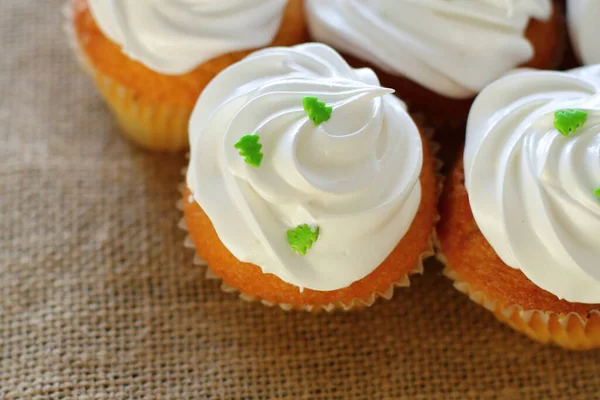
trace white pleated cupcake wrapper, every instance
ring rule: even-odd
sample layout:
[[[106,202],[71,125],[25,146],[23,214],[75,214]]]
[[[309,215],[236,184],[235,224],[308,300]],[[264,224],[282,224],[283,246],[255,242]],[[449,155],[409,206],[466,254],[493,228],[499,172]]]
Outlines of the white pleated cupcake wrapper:
[[[453,286],[460,292],[468,296],[474,302],[488,310],[494,313],[499,312],[506,320],[510,320],[515,313],[528,325],[535,315],[543,322],[546,328],[549,328],[549,323],[552,317],[556,316],[562,327],[566,330],[569,323],[572,318],[576,318],[581,323],[584,328],[587,326],[588,319],[583,317],[579,314],[574,312],[563,314],[541,310],[530,310],[524,309],[521,305],[515,304],[509,306],[505,306],[501,304],[496,300],[491,299],[482,292],[473,290],[470,284],[461,280],[458,274],[453,270],[444,254],[441,251],[439,240],[436,238],[435,246],[437,250],[436,257],[444,266],[444,275],[453,281]],[[591,310],[588,315],[600,315],[600,310]]]

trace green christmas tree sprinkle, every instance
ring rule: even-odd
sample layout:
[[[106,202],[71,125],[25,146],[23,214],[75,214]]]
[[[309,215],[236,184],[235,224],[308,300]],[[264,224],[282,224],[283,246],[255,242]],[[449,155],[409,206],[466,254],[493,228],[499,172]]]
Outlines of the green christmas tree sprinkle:
[[[292,230],[287,230],[287,237],[291,248],[295,251],[306,256],[307,250],[311,249],[313,244],[317,241],[319,236],[320,228],[318,227],[313,231],[309,225],[303,224]]]
[[[303,106],[310,119],[314,122],[316,126],[320,125],[322,123],[327,121],[331,118],[332,110],[333,110],[331,106],[328,106],[323,102],[318,101],[318,98],[314,97],[305,97],[303,100]]]
[[[261,152],[262,146],[259,142],[259,136],[255,134],[250,135],[245,135],[236,143],[234,147],[239,150],[240,156],[245,157],[245,162],[250,165],[259,168],[263,159],[263,153]]]
[[[559,132],[564,136],[570,136],[570,134],[575,132],[579,128],[583,126],[586,121],[588,116],[587,112],[579,109],[566,109],[562,110],[555,111],[555,116],[554,125]]]
[[[600,188],[596,188],[598,189],[595,189],[593,193],[594,193],[598,200],[600,201]]]

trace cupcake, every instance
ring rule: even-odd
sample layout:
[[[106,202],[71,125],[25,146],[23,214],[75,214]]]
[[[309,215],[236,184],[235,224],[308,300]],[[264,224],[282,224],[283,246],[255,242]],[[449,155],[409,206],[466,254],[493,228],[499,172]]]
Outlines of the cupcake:
[[[198,256],[206,261],[211,271],[247,299],[258,300],[268,305],[280,305],[284,310],[297,309],[312,311],[346,309],[371,305],[377,297],[391,297],[395,286],[408,286],[410,274],[421,271],[423,258],[432,254],[431,239],[436,216],[436,180],[433,157],[417,126],[393,91],[382,87],[373,71],[368,69],[352,69],[334,49],[320,44],[307,44],[289,48],[273,48],[257,52],[219,74],[201,95],[190,120],[190,140],[191,154],[183,199],[185,222]]]
[[[344,54],[354,67],[369,66],[375,69],[384,85],[395,89],[398,96],[406,101],[411,111],[425,114],[433,125],[441,127],[440,131],[463,131],[472,99],[487,85],[519,65],[545,69],[556,67],[562,59],[564,35],[561,7],[551,0],[523,0],[519,1],[489,0],[393,0],[371,1],[347,0],[305,0],[310,34],[313,39],[329,44]]]
[[[600,16],[600,2],[597,0],[569,0],[567,4],[567,19],[572,45],[580,61],[588,65],[600,63],[600,42],[597,41],[600,34],[600,26],[598,23],[598,16]]]
[[[464,157],[453,168],[441,202],[441,220],[438,229],[442,261],[447,265],[447,275],[455,281],[455,287],[491,311],[503,322],[539,341],[574,349],[600,348],[600,166],[600,65],[570,72],[528,71],[515,73],[501,79],[486,88],[475,101],[469,116]]]
[[[119,0],[72,0],[67,9],[68,23],[67,30],[71,35],[74,48],[93,78],[126,135],[134,142],[147,149],[163,151],[177,151],[187,147],[187,130],[189,118],[198,96],[214,76],[230,65],[242,59],[254,49],[274,45],[291,45],[304,42],[307,35],[301,0],[241,0],[220,2],[199,0],[180,1],[176,0],[150,0],[130,2]]]

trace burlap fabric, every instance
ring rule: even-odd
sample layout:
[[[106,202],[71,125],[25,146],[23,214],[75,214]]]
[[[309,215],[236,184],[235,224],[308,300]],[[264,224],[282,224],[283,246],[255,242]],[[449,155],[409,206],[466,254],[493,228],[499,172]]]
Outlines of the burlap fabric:
[[[384,302],[363,313],[320,315],[288,313],[242,302],[232,295],[220,292],[218,282],[203,280],[204,271],[192,265],[192,254],[181,246],[185,235],[176,227],[180,214],[174,207],[184,156],[148,155],[123,141],[100,98],[73,58],[61,30],[60,0],[1,0],[0,5],[0,327],[0,399],[456,399],[600,399],[600,352],[572,353],[537,345],[493,320],[493,316],[455,291],[434,265],[423,276],[413,280],[413,289],[400,291],[391,302]]]

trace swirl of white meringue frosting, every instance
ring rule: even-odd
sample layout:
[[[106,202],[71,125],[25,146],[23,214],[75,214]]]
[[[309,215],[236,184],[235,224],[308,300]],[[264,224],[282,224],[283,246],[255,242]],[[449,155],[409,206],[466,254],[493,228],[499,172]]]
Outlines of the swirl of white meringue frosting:
[[[469,98],[481,91],[485,86],[514,68],[529,61],[534,56],[534,48],[524,35],[531,19],[548,20],[552,14],[553,0],[306,0],[308,23],[313,38],[346,53],[371,63],[392,74],[405,77],[437,93],[452,98]]]
[[[122,47],[122,51],[129,57],[142,63],[154,71],[169,75],[179,75],[189,72],[204,62],[228,52],[250,49],[265,46],[272,42],[280,27],[287,0],[89,0],[90,9],[95,20],[100,28],[107,37]]]
[[[572,302],[592,304],[600,303],[600,200],[593,192],[600,187],[600,76],[600,66],[594,66],[565,73],[526,70],[509,75],[488,86],[476,99],[469,117],[464,158],[465,183],[474,217],[482,233],[505,264],[521,271],[536,285],[562,299]],[[568,136],[563,136],[554,126],[555,112],[566,109],[581,109],[589,114],[584,125]]]
[[[421,189],[419,178],[423,161],[422,143],[419,131],[400,100],[391,94],[391,90],[380,87],[376,75],[370,69],[353,69],[332,49],[322,44],[307,44],[289,48],[273,48],[257,52],[222,72],[201,95],[190,122],[191,157],[186,181],[195,199],[207,214],[222,242],[238,260],[251,263],[293,285],[314,290],[329,291],[346,287],[375,270],[389,255],[409,229],[420,205]],[[305,256],[295,253],[287,242],[286,231],[302,224],[320,228],[318,240]],[[247,164],[233,145],[246,134],[259,134],[264,158],[258,169]],[[303,108],[303,98],[315,97],[333,107],[331,119],[317,126],[308,117]]]

